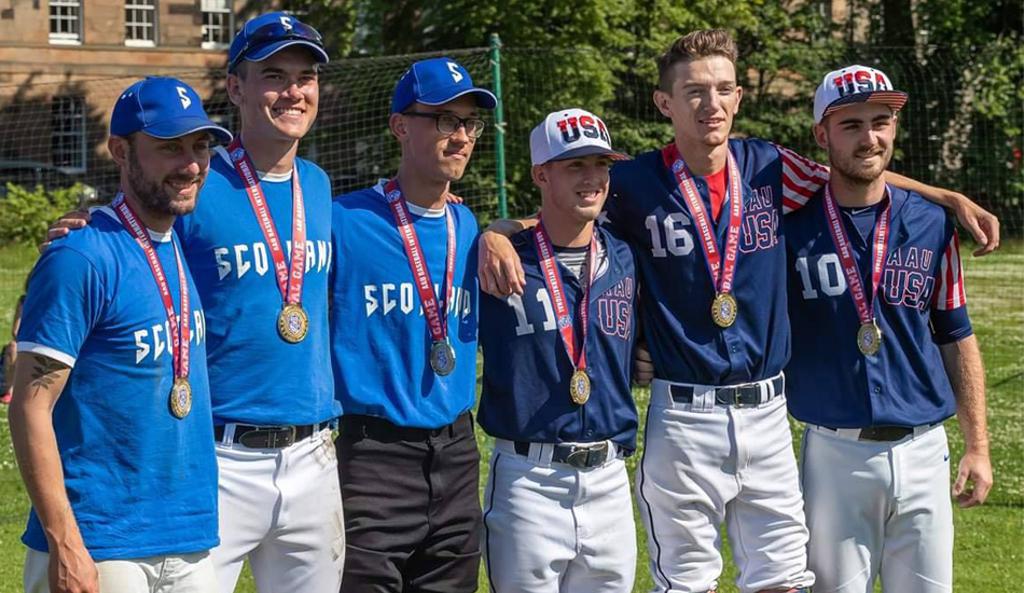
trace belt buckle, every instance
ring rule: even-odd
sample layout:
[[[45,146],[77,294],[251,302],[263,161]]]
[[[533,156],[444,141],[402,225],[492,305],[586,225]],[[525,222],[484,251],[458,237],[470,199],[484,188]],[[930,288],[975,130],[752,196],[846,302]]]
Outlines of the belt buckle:
[[[578,469],[586,469],[598,465],[606,459],[607,455],[608,447],[606,442],[593,445],[573,446],[573,450],[566,458],[566,463]],[[596,454],[600,456],[598,458],[591,457]]]
[[[732,388],[734,394],[732,406],[738,409],[754,408],[761,405],[760,394],[758,391],[757,396],[753,402],[748,402],[743,400],[744,388],[753,387],[757,388],[757,384],[746,384],[744,385],[736,386]]]
[[[257,448],[264,448],[275,449],[287,447],[296,441],[296,426],[277,426],[275,427],[262,427],[254,431],[245,434],[240,438],[240,442],[244,445],[249,446],[246,442],[246,437],[252,436],[256,438],[265,438],[265,443],[257,443],[263,446]]]
[[[282,448],[290,446],[296,442],[297,431],[295,425],[287,426],[278,427],[273,434],[273,443],[271,448]],[[279,442],[279,436],[283,431],[286,438],[282,440],[287,441],[283,444]]]

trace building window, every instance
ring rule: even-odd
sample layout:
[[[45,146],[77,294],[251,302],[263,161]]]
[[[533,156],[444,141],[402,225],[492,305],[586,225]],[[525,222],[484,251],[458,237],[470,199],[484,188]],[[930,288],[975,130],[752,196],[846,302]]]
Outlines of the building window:
[[[125,44],[131,46],[155,46],[157,42],[157,19],[156,0],[127,0],[125,4]]]
[[[220,50],[229,47],[234,31],[232,0],[202,0],[202,8],[203,24],[202,31],[203,35],[202,48]]]
[[[81,0],[49,0],[49,22],[50,28],[49,39],[51,43],[76,44],[81,43]]]
[[[86,140],[86,124],[85,101],[81,96],[58,96],[53,98],[51,106],[51,152],[53,160],[53,165],[69,173],[80,173],[86,170],[87,145]]]

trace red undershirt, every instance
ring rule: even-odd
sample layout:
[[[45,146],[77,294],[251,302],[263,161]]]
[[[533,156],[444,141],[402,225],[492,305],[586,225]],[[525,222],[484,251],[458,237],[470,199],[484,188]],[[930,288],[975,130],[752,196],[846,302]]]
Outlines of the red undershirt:
[[[708,186],[709,195],[712,211],[711,212],[713,220],[718,221],[719,217],[726,194],[726,173],[727,167],[723,167],[722,169],[704,178]]]

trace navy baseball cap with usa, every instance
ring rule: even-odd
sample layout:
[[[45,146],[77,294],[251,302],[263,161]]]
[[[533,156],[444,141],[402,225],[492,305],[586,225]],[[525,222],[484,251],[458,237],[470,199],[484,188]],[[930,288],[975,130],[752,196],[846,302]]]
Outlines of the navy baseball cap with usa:
[[[833,112],[845,106],[857,103],[868,102],[886,104],[896,113],[906,104],[908,97],[906,92],[896,90],[888,76],[879,70],[862,65],[852,65],[829,73],[824,78],[814,94],[814,122],[819,125],[824,118]]]
[[[233,72],[242,61],[261,61],[286,48],[294,46],[305,47],[311,52],[318,63],[328,63],[329,57],[324,47],[322,37],[316,29],[302,22],[295,17],[283,12],[271,12],[252,18],[244,24],[235,36],[229,49],[228,72]]]
[[[468,71],[461,65],[446,56],[417,61],[400,78],[394,90],[391,107],[391,113],[401,113],[417,102],[427,105],[441,105],[460,97],[469,94],[474,96],[477,106],[487,109],[495,108],[497,101],[495,95],[488,90],[474,86],[472,79]]]
[[[163,139],[177,138],[199,131],[207,131],[223,142],[230,142],[233,136],[228,130],[210,120],[196,91],[183,81],[168,77],[148,77],[133,84],[123,91],[115,104],[110,123],[110,134],[114,136],[127,137],[137,132],[141,132],[153,137]]]

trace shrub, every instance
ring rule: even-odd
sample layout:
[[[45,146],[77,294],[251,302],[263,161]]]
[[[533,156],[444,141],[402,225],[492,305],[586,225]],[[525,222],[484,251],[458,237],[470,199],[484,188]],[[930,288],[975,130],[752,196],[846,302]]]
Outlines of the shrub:
[[[86,188],[80,183],[68,188],[46,190],[40,185],[32,190],[9,182],[6,186],[6,196],[0,199],[0,245],[7,245],[16,243],[34,245],[42,241],[49,225],[65,213],[76,208]]]

